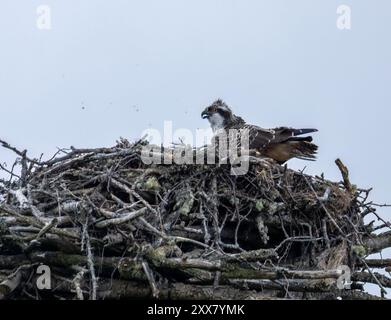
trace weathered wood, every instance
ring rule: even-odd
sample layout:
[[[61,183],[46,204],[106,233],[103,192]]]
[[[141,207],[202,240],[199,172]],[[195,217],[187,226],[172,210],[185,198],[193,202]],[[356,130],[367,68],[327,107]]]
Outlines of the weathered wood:
[[[72,148],[65,154],[61,151],[53,158],[45,161],[30,159],[26,153],[0,140],[0,144],[20,156],[22,168],[20,176],[10,172],[10,181],[0,181],[0,271],[2,296],[29,299],[36,297],[83,299],[157,298],[162,299],[336,299],[376,299],[363,291],[362,283],[375,283],[381,288],[390,286],[389,277],[371,271],[372,267],[390,268],[390,259],[363,259],[369,255],[391,247],[391,231],[375,234],[378,229],[363,222],[365,216],[372,215],[382,222],[382,230],[390,225],[376,213],[377,206],[367,200],[369,191],[356,188],[350,181],[348,170],[340,160],[335,161],[342,174],[343,183],[328,181],[322,177],[312,176],[283,167],[270,160],[250,157],[249,172],[242,176],[231,176],[231,164],[214,165],[184,164],[160,165],[143,163],[141,156],[145,140],[132,143],[122,139],[113,148],[80,149]],[[49,266],[56,284],[54,292],[41,294],[34,283],[34,277],[24,277],[40,263]],[[349,267],[352,277],[351,289],[341,290],[336,287],[344,273]],[[173,149],[162,149],[159,145],[156,150],[171,160]],[[205,159],[200,149],[194,149],[192,158]],[[20,270],[21,265],[31,266]],[[16,289],[23,283],[23,290]]]

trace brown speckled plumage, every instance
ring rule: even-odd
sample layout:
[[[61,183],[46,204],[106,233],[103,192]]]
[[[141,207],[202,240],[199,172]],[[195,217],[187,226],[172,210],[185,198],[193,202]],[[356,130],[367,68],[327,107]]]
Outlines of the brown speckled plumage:
[[[227,130],[232,129],[247,129],[249,134],[249,148],[257,151],[263,156],[271,158],[282,164],[292,158],[297,158],[305,160],[312,160],[316,159],[317,145],[313,144],[311,136],[300,137],[302,135],[314,132],[318,129],[297,129],[286,127],[280,127],[272,129],[265,129],[254,125],[248,124],[240,117],[234,114],[230,108],[226,103],[219,99],[205,109],[202,113],[202,117],[209,120],[214,130],[221,129]]]

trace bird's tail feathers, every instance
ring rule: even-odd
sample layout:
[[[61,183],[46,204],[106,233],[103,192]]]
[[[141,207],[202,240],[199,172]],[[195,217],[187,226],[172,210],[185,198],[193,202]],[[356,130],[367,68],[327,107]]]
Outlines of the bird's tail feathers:
[[[318,148],[318,146],[310,142],[304,140],[300,141],[295,142],[295,148],[297,153],[294,157],[305,160],[314,160],[316,159],[316,155]]]
[[[297,159],[308,161],[316,161],[316,157],[314,156],[309,157],[307,156],[308,157],[302,156],[296,156]]]
[[[288,141],[299,141],[312,142],[313,140],[312,136],[308,136],[304,137],[293,137],[288,139]]]
[[[319,131],[316,129],[310,128],[306,128],[304,129],[294,129],[293,134],[294,132],[294,136],[295,136],[311,133]]]

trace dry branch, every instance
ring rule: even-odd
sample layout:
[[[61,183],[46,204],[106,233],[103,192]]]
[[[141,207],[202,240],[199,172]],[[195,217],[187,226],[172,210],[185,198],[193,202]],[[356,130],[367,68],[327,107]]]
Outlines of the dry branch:
[[[374,271],[370,268],[390,268],[390,260],[366,259],[369,254],[391,247],[390,224],[382,219],[375,210],[380,207],[367,200],[369,191],[356,188],[349,180],[348,170],[340,160],[336,161],[342,175],[343,183],[337,183],[291,170],[268,161],[251,161],[249,171],[245,176],[231,176],[230,165],[147,165],[142,162],[140,157],[145,141],[130,143],[123,139],[111,148],[59,150],[55,156],[46,161],[37,160],[0,139],[0,144],[20,157],[21,173],[1,167],[11,178],[0,182],[0,298],[30,298],[101,299],[141,298],[178,299],[338,299],[378,299],[364,292],[363,283],[375,283],[381,288],[390,288],[390,278]],[[38,291],[32,275],[38,263],[48,265],[52,271],[53,289],[46,293]],[[351,270],[352,282],[342,290],[338,286],[347,266]],[[372,215],[382,226],[364,225],[364,217]],[[200,159],[199,150],[194,150],[194,157]],[[373,233],[384,228],[389,230],[379,234]]]

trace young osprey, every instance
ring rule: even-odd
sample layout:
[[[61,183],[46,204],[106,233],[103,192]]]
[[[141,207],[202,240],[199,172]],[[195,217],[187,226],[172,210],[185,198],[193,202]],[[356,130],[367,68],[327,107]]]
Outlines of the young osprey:
[[[305,160],[314,160],[318,146],[312,143],[312,136],[300,137],[298,136],[318,131],[317,129],[296,129],[285,127],[280,127],[272,129],[264,129],[253,125],[247,124],[241,117],[234,115],[229,106],[219,99],[203,111],[201,115],[203,119],[208,119],[214,132],[221,129],[225,130],[234,129],[247,129],[249,134],[249,149],[258,151],[263,156],[273,159],[279,163],[282,164],[292,158],[297,158]]]

